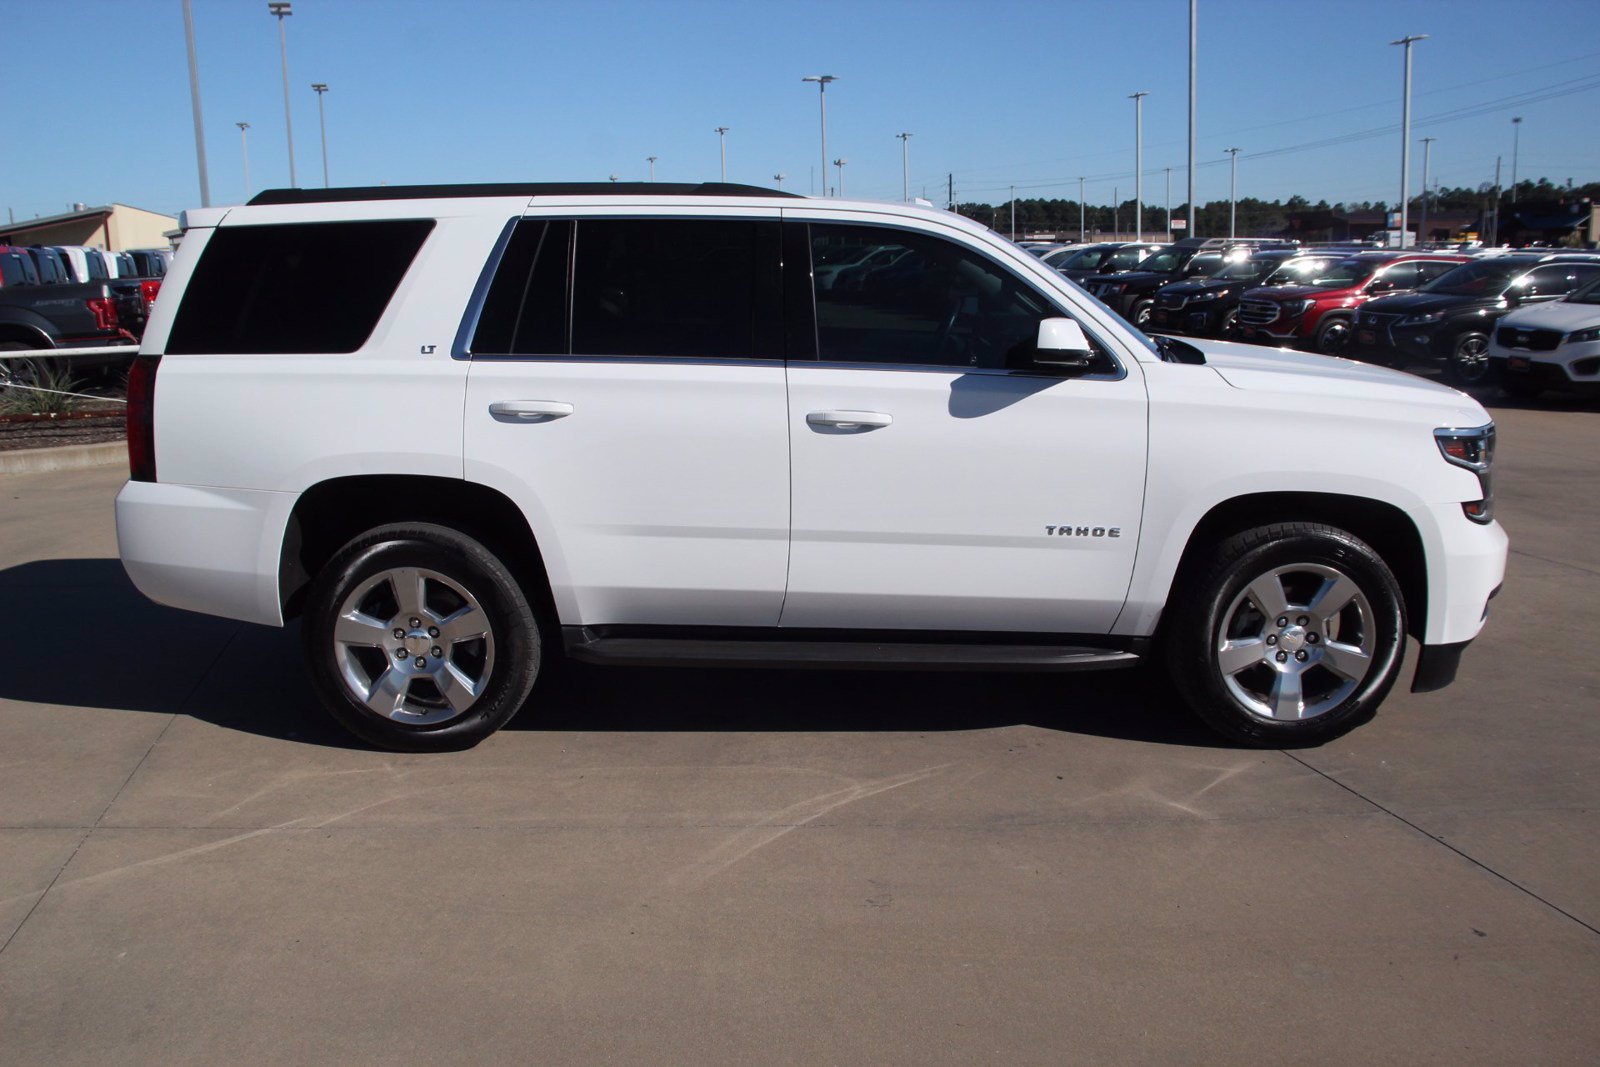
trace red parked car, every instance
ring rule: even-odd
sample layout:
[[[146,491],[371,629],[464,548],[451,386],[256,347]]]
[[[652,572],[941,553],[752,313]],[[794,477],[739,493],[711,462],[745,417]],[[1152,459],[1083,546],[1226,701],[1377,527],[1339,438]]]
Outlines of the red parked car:
[[[1332,355],[1345,355],[1351,344],[1356,309],[1372,297],[1411,290],[1441,275],[1470,258],[1454,254],[1376,251],[1356,253],[1307,253],[1286,262],[1268,278],[1265,286],[1247,292],[1241,300],[1238,318],[1238,339],[1258,343],[1297,346]]]

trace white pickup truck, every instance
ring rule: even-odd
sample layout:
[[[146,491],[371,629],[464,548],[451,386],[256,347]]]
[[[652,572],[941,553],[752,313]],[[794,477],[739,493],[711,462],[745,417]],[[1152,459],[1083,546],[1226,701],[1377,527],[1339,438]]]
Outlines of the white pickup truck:
[[[1317,744],[1367,720],[1399,677],[1408,633],[1421,644],[1413,689],[1447,685],[1502,580],[1508,541],[1492,515],[1493,423],[1472,398],[1403,374],[1326,357],[1145,336],[1036,258],[957,215],[905,205],[807,198],[734,185],[605,184],[271,190],[243,207],[192,212],[129,384],[131,478],[116,500],[120,553],[135,585],[160,603],[273,626],[300,616],[310,675],[332,715],[368,742],[405,751],[477,743],[525,706],[537,715],[541,666],[559,653],[587,663],[1067,671],[1163,661],[1188,705],[1230,739],[1267,746]],[[813,264],[865,248],[904,250],[846,291],[814,284]]]

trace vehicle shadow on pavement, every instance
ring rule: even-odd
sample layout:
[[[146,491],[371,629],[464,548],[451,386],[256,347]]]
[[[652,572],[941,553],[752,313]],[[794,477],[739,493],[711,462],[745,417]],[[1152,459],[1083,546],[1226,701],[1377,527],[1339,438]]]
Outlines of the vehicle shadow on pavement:
[[[1215,747],[1222,743],[1190,717],[1157,671],[1140,669],[1076,674],[1007,674],[631,668],[599,668],[564,661],[507,728],[519,731],[862,731],[955,731],[1031,725],[1068,732],[1175,745]],[[279,629],[244,624],[155,605],[134,589],[117,559],[47,559],[0,570],[0,605],[24,606],[31,625],[10,630],[10,668],[0,674],[0,699],[38,704],[186,715],[221,727],[301,743],[362,749],[321,711],[303,668],[298,626]]]

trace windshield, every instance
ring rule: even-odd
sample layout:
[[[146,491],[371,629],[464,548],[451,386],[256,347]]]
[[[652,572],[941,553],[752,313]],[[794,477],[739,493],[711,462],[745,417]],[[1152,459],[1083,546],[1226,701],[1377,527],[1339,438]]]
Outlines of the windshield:
[[[1513,275],[1522,264],[1498,260],[1480,260],[1454,268],[1433,281],[1420,287],[1416,292],[1456,295],[1499,295],[1506,289]]]
[[[1158,251],[1150,255],[1136,265],[1134,270],[1164,273],[1169,273],[1176,269],[1182,260],[1182,253],[1171,249]]]
[[[1249,281],[1257,279],[1264,274],[1276,263],[1281,261],[1276,258],[1264,260],[1245,259],[1235,260],[1213,276],[1218,280],[1234,280]]]
[[[1309,286],[1325,288],[1341,288],[1353,286],[1366,279],[1375,271],[1377,264],[1356,260],[1339,260],[1319,258],[1302,258],[1289,261],[1277,269],[1266,281],[1266,286]]]
[[[1567,302],[1581,304],[1600,305],[1600,276],[1593,281],[1580,287],[1563,299]]]
[[[1093,269],[1099,266],[1103,259],[1110,253],[1112,249],[1091,247],[1077,251],[1063,261],[1053,264],[1058,269],[1064,270],[1077,269]]]

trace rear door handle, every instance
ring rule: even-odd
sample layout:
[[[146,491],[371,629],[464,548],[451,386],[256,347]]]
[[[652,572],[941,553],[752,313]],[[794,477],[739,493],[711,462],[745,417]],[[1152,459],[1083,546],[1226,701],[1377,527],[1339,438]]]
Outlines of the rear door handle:
[[[893,419],[890,414],[870,411],[833,410],[835,411],[815,411],[807,414],[806,420],[810,425],[852,430],[868,430],[892,425]]]
[[[544,422],[562,418],[573,413],[574,407],[571,403],[539,400],[496,401],[489,405],[489,413],[498,420],[512,422]]]

